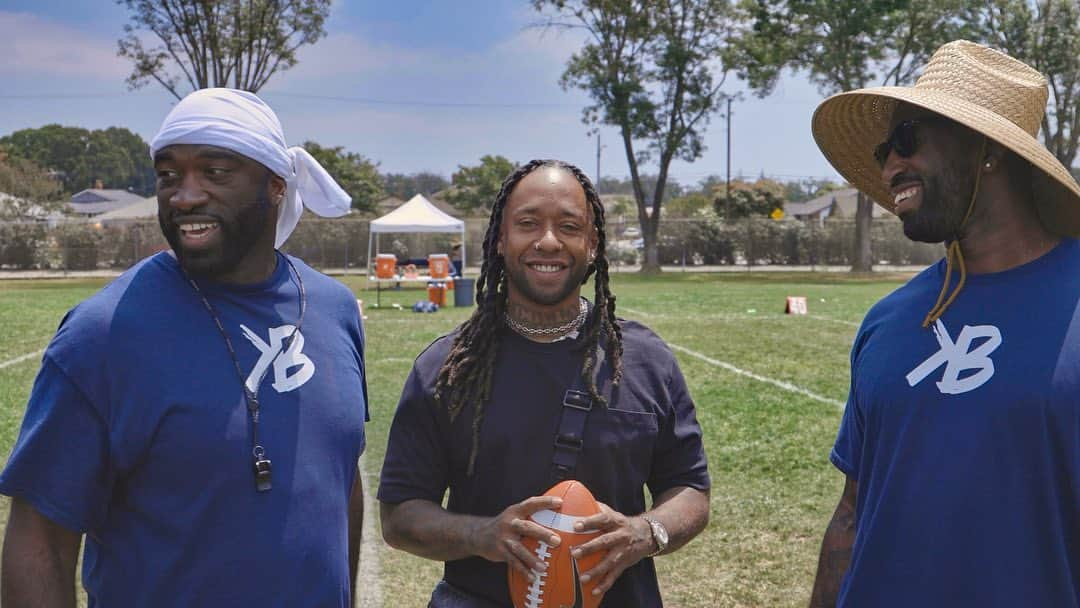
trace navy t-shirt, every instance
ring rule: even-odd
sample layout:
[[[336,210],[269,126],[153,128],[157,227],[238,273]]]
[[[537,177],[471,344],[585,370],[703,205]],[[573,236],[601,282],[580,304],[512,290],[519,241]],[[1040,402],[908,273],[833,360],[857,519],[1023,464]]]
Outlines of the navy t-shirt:
[[[968,276],[962,291],[933,329],[921,329],[921,321],[936,300],[944,277],[944,262],[933,266],[874,306],[862,324],[852,351],[852,387],[831,461],[858,484],[856,541],[838,606],[854,607],[1040,607],[1067,608],[1080,606],[1080,253],[1080,242],[1068,239],[1037,260],[1003,272]]]
[[[444,408],[435,405],[433,394],[438,372],[453,342],[453,334],[439,339],[418,357],[407,381],[391,428],[378,496],[381,502],[396,504],[412,499],[425,499],[440,504],[448,487],[450,492],[447,507],[451,512],[494,517],[510,505],[543,493],[550,487],[553,446],[565,392],[579,375],[584,355],[583,338],[543,344],[532,342],[507,329],[501,332],[491,397],[485,407],[475,471],[471,477],[466,474],[472,440],[473,405],[468,405],[452,424]],[[699,426],[692,401],[674,356],[659,337],[637,322],[621,321],[624,349],[622,382],[611,394],[609,407],[594,407],[587,422],[583,449],[575,477],[586,485],[598,500],[629,516],[645,511],[644,486],[655,496],[680,485],[706,491],[710,484]],[[501,605],[510,606],[506,565],[473,557],[446,563],[445,578],[452,585]],[[653,562],[647,558],[626,570],[604,597],[603,607],[661,606]]]
[[[362,334],[356,301],[347,288],[291,257],[307,291],[307,310],[298,336],[282,354],[282,339],[290,333],[299,313],[298,283],[280,253],[275,273],[261,284],[238,287],[199,282],[227,331],[250,383],[267,370],[258,394],[261,405],[259,437],[273,466],[273,490],[255,492],[250,422],[237,372],[217,327],[170,254],[150,257],[70,311],[45,353],[18,439],[0,481],[0,493],[22,497],[59,525],[87,534],[82,578],[92,606],[349,606],[347,509],[358,457],[363,449],[366,405]]]

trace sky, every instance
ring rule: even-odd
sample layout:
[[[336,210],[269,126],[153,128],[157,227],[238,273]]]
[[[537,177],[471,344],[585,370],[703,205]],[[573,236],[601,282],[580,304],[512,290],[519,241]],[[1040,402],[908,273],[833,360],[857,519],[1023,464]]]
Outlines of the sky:
[[[311,140],[325,146],[340,146],[378,162],[382,173],[436,172],[448,178],[460,165],[476,165],[484,154],[499,154],[519,163],[535,158],[558,158],[577,165],[595,177],[598,138],[580,118],[590,100],[583,91],[564,91],[558,83],[568,58],[583,44],[582,34],[536,28],[539,17],[525,0],[336,0],[326,25],[327,37],[300,50],[298,66],[275,75],[258,94],[277,111],[290,144]],[[124,81],[132,69],[129,60],[116,56],[117,43],[129,18],[127,9],[111,0],[0,0],[0,135],[53,123],[89,128],[126,127],[149,141],[176,100],[156,83],[131,92]],[[781,179],[840,178],[813,144],[809,118],[823,96],[802,77],[786,75],[771,96],[760,100],[729,74],[724,91],[741,96],[732,103],[731,176],[767,175]],[[725,119],[716,113],[706,129],[706,153],[694,163],[673,162],[670,175],[687,187],[708,176],[727,173],[727,131]],[[621,177],[629,175],[622,144],[616,129],[600,128],[600,174]],[[644,172],[656,173],[656,165],[646,165]]]

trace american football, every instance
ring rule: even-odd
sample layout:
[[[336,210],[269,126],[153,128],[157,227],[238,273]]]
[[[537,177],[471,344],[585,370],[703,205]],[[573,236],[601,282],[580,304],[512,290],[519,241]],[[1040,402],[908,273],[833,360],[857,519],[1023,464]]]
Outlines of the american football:
[[[562,541],[558,547],[552,547],[546,543],[532,538],[525,538],[522,543],[549,565],[546,572],[533,571],[534,579],[530,581],[513,569],[509,569],[509,582],[510,592],[515,608],[596,608],[603,597],[591,594],[597,581],[590,581],[586,584],[580,583],[579,574],[593,568],[605,556],[603,551],[584,556],[580,561],[572,559],[570,552],[574,546],[580,545],[597,536],[600,532],[575,533],[574,522],[600,512],[599,505],[589,490],[578,481],[568,480],[557,484],[547,491],[543,496],[557,496],[563,499],[562,507],[557,511],[545,510],[538,511],[531,516],[532,520],[559,535]]]

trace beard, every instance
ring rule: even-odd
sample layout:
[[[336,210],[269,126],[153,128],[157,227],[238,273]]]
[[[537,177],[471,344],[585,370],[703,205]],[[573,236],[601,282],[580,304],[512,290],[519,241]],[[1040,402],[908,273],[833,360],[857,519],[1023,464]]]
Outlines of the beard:
[[[969,208],[975,184],[974,176],[966,163],[956,162],[945,170],[933,175],[923,177],[922,200],[918,208],[901,216],[905,235],[911,240],[929,243],[939,243],[956,238]]]
[[[526,275],[525,264],[519,261],[513,264],[504,263],[504,271],[508,279],[522,296],[532,302],[542,305],[553,305],[562,302],[577,290],[584,282],[588,269],[587,265],[579,264],[577,260],[573,259],[569,267],[570,271],[565,281],[558,288],[545,290],[531,284]]]
[[[261,189],[254,202],[242,205],[232,213],[230,219],[211,213],[200,211],[198,215],[212,218],[217,222],[220,235],[217,246],[199,250],[186,250],[182,247],[178,222],[185,214],[159,212],[159,222],[162,232],[185,272],[192,276],[211,279],[227,274],[235,269],[263,235],[270,220],[272,207],[269,202],[268,181]]]

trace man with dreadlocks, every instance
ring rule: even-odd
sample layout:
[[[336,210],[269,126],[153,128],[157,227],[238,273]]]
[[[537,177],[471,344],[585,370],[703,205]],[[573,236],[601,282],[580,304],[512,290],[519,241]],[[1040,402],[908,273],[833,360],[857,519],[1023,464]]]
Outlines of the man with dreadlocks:
[[[559,161],[532,161],[508,176],[494,204],[484,243],[484,259],[477,289],[477,311],[453,333],[437,340],[416,359],[393,421],[379,488],[383,535],[390,545],[445,564],[444,578],[433,593],[431,606],[490,607],[510,606],[505,562],[525,575],[544,566],[521,542],[527,535],[556,545],[560,540],[528,519],[534,511],[558,507],[560,499],[540,496],[561,477],[572,477],[584,483],[602,504],[602,513],[584,522],[586,529],[601,530],[601,536],[576,548],[577,555],[608,551],[599,565],[581,575],[582,582],[599,581],[597,592],[606,592],[603,607],[662,606],[651,556],[674,551],[698,534],[707,524],[709,477],[694,406],[674,356],[659,337],[638,323],[616,319],[605,254],[604,210],[590,180],[577,168]],[[589,405],[575,468],[561,460],[567,441],[556,447],[556,436],[565,420],[567,389],[576,389]],[[595,302],[580,297],[581,285],[594,273]],[[654,500],[647,513],[643,488],[647,485]],[[440,505],[447,487],[450,491],[446,509]]]
[[[1037,138],[1047,99],[1047,81],[1036,70],[995,50],[960,40],[938,48],[914,87],[880,87],[841,94],[824,101],[815,114],[812,129],[821,149],[841,174],[900,218],[909,239],[949,243],[946,257],[874,306],[863,321],[851,355],[851,390],[830,461],[846,475],[846,487],[823,541],[812,607],[1080,607],[1080,240],[1080,185]]]

